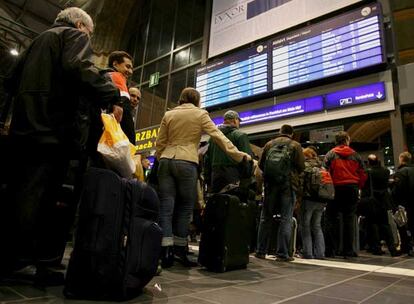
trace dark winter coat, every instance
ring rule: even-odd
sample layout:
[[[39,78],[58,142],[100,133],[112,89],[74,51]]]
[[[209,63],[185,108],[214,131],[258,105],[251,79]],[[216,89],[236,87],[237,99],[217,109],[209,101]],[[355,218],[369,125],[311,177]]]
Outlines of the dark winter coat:
[[[14,105],[13,116],[9,134],[16,136],[23,136],[34,143],[43,144],[72,144],[77,132],[75,124],[78,110],[80,97],[85,97],[88,101],[105,108],[118,103],[119,99],[119,93],[112,83],[108,81],[101,76],[91,60],[92,52],[88,36],[70,24],[59,23],[39,35],[22,55],[8,81],[6,87],[14,97]]]
[[[247,134],[239,130],[235,126],[227,125],[219,125],[219,130],[237,147],[239,151],[245,152],[250,155],[252,155],[252,152]],[[220,147],[211,140],[210,139],[208,149],[205,158],[206,167],[231,166],[237,165],[237,163],[224,152],[222,151]]]
[[[408,165],[404,165],[399,167],[394,176],[394,185],[392,193],[394,199],[394,203],[398,205],[403,205],[407,208],[414,209],[413,199],[414,195],[414,165],[410,164]]]
[[[305,161],[301,145],[297,142],[292,139],[287,135],[280,135],[274,139],[267,142],[263,149],[262,155],[259,161],[259,167],[264,173],[265,163],[268,152],[273,145],[278,144],[282,144],[286,143],[290,145],[290,148],[292,152],[291,157],[292,165],[291,178],[290,182],[294,191],[299,193],[300,189],[300,176],[301,172],[305,169]]]

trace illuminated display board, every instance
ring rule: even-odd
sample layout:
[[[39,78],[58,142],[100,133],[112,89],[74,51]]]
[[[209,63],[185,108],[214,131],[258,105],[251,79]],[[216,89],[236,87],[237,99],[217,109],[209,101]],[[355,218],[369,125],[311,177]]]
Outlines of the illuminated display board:
[[[326,110],[330,110],[361,104],[385,101],[386,97],[385,83],[381,82],[371,84],[352,88],[351,88],[330,93],[319,96],[315,96],[308,98],[280,103],[276,105],[242,112],[239,113],[241,120],[240,124],[243,126],[255,123],[281,119],[288,117],[319,112]],[[218,125],[223,123],[223,117],[213,118],[213,122]]]
[[[234,100],[259,94],[260,93],[268,92],[268,58],[267,45],[258,45],[257,47],[245,50],[208,65],[197,70],[197,74],[196,87],[199,91],[201,96],[201,107],[207,107],[228,102]]]
[[[272,88],[275,90],[343,73],[378,64],[384,61],[382,41],[380,26],[379,10],[377,5],[371,5],[331,19],[276,38],[272,41]]]
[[[217,60],[197,70],[196,81],[196,88],[201,92],[201,106],[205,108],[220,106],[227,103],[264,93],[268,93],[345,73],[384,63],[385,59],[381,26],[381,12],[378,4],[370,4],[327,20],[293,31],[277,36],[254,47],[242,50]]]
[[[385,86],[383,82],[380,82],[369,85],[343,90],[325,95],[325,108],[329,110],[329,109],[340,108],[360,104],[379,101],[385,100],[386,97]]]
[[[286,102],[282,103],[272,106],[252,110],[239,113],[241,120],[241,125],[245,125],[254,123],[280,119],[292,116],[303,114],[307,114],[315,112],[319,112],[324,109],[322,96],[317,96],[309,98]],[[223,117],[218,117],[213,119],[214,123],[218,125],[223,123]]]

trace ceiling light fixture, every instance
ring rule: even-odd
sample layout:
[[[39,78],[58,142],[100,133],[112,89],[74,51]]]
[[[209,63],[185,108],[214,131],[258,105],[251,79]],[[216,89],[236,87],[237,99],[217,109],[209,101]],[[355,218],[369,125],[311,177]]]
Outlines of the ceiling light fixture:
[[[10,54],[14,56],[18,56],[19,55],[19,51],[18,53],[17,49],[14,48],[10,50]]]

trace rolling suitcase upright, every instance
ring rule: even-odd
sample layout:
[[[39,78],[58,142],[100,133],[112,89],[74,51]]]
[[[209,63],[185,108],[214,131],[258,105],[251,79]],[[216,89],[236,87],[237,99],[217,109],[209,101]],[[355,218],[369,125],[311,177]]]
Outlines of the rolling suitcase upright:
[[[215,194],[207,202],[205,211],[203,228],[200,241],[199,260],[200,264],[210,270],[218,272],[223,272],[228,270],[245,268],[249,261],[250,227],[248,223],[250,220],[249,212],[250,208],[248,203],[242,203],[238,196],[229,194]]]
[[[272,222],[271,231],[270,237],[268,241],[268,248],[267,253],[271,255],[276,255],[277,251],[277,245],[278,229],[280,222],[280,220],[275,217],[274,218]],[[297,221],[295,217],[292,217],[292,227],[291,238],[290,240],[288,253],[290,257],[293,257],[296,251],[297,233],[297,228],[298,226]]]
[[[91,168],[86,173],[80,203],[78,229],[76,233],[75,244],[68,266],[64,294],[70,298],[123,300],[137,295],[156,273],[161,246],[161,229],[155,222],[158,216],[159,201],[153,189],[135,180],[122,179],[113,172],[105,169]]]

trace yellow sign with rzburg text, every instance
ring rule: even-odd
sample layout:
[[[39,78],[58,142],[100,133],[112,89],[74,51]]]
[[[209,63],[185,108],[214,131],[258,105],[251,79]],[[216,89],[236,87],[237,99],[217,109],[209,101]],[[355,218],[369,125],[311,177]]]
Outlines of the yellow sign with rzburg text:
[[[136,131],[136,145],[137,151],[138,153],[154,149],[155,147],[156,140],[159,132],[159,125],[156,126],[139,130]]]

